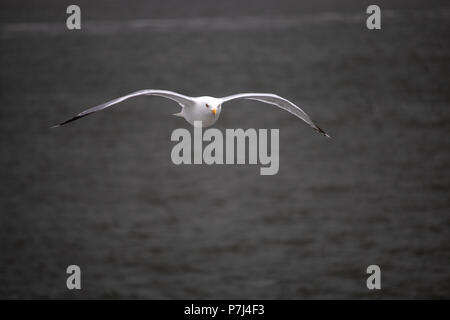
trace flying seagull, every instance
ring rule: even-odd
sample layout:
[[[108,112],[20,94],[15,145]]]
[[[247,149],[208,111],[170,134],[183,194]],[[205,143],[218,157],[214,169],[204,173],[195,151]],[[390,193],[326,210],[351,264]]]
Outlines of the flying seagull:
[[[52,127],[58,127],[79,119],[109,107],[130,98],[142,95],[151,95],[163,97],[176,101],[182,108],[179,113],[173,115],[182,117],[192,125],[196,125],[201,122],[202,127],[208,127],[214,124],[218,119],[222,108],[222,104],[229,101],[237,99],[247,99],[254,100],[274,105],[283,109],[291,113],[304,121],[320,133],[329,138],[331,138],[327,133],[311,120],[311,118],[298,106],[286,99],[274,94],[264,93],[241,93],[219,98],[207,96],[195,97],[186,96],[175,92],[164,90],[147,89],[134,92],[88,109],[69,119]]]

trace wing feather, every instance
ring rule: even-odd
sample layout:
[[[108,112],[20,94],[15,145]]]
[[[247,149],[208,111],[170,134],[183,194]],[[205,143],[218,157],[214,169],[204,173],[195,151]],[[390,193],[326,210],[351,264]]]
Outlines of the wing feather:
[[[112,100],[91,108],[85,110],[71,118],[52,127],[58,127],[79,119],[104,109],[121,102],[130,98],[142,95],[151,95],[164,97],[175,101],[183,107],[189,105],[193,102],[192,98],[175,92],[165,90],[146,89],[140,90],[118,98]]]
[[[308,124],[313,128],[325,136],[329,138],[331,137],[313,121],[306,112],[296,105],[288,100],[277,95],[268,93],[242,93],[220,98],[222,103],[237,99],[245,99],[254,100],[274,105],[291,113],[304,121]]]

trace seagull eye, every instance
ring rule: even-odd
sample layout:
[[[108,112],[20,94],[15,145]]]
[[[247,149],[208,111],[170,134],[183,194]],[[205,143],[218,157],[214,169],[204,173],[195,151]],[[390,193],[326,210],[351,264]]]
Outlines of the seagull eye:
[[[208,109],[210,107],[207,103],[206,106]]]

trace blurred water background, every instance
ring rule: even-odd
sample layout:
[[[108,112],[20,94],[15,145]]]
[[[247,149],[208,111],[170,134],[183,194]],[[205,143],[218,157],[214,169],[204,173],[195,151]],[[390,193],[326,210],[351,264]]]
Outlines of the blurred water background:
[[[450,298],[449,101],[450,8],[445,1],[377,1],[382,9],[382,31],[367,31],[365,10],[370,3],[363,1],[273,1],[185,1],[122,1],[78,1],[82,11],[82,31],[68,31],[65,27],[67,1],[2,1],[0,8],[0,298],[99,298],[200,299],[433,298]],[[260,176],[258,166],[175,166],[170,160],[172,130],[182,127],[192,130],[184,120],[170,115],[179,109],[175,103],[156,97],[139,97],[58,130],[49,126],[101,102],[143,88],[163,88],[194,96],[223,96],[239,92],[273,92],[299,103],[334,139],[329,141],[283,110],[256,102],[236,101],[225,106],[216,128],[280,128],[280,170],[277,176]],[[66,266],[77,263],[82,269],[82,291],[66,290]],[[366,290],[366,266],[373,264],[382,266],[382,291]]]

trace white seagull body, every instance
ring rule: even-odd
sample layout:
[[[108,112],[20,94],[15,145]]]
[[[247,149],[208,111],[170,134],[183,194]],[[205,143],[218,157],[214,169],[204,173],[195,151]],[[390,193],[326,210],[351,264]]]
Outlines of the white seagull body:
[[[143,95],[151,95],[164,97],[176,101],[183,109],[174,115],[185,118],[191,125],[196,125],[201,122],[202,127],[208,127],[214,124],[218,119],[220,115],[223,103],[239,98],[254,100],[274,105],[283,109],[291,113],[304,121],[316,130],[325,136],[330,137],[327,133],[314,123],[308,115],[299,107],[286,99],[274,94],[264,93],[242,93],[220,98],[210,97],[211,96],[194,97],[186,96],[175,92],[164,90],[147,89],[134,92],[125,96],[117,98],[97,106],[90,108],[67,120],[53,127],[58,127],[94,113],[133,97]]]

